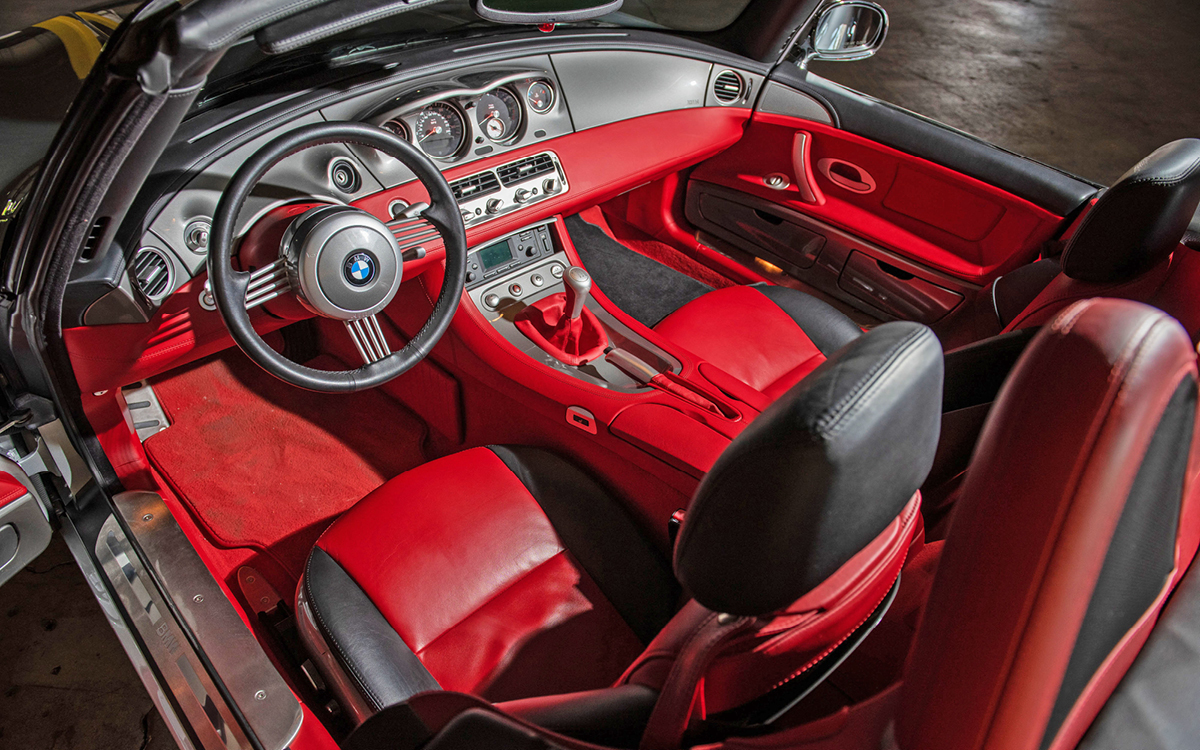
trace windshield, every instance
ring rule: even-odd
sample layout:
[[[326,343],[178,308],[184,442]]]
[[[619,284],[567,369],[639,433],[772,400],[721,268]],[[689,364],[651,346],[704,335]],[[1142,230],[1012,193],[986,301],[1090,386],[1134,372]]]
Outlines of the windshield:
[[[511,26],[483,20],[471,10],[468,0],[446,0],[430,6],[402,13],[334,36],[287,54],[271,56],[263,53],[251,39],[234,46],[210,74],[208,85],[195,106],[202,108],[212,103],[213,98],[277,76],[291,75],[307,65],[349,64],[379,53],[427,43],[504,31],[529,30],[528,26]],[[625,0],[622,10],[594,20],[561,25],[565,27],[596,27],[639,28],[682,33],[702,33],[718,31],[733,23],[746,7],[750,0]]]

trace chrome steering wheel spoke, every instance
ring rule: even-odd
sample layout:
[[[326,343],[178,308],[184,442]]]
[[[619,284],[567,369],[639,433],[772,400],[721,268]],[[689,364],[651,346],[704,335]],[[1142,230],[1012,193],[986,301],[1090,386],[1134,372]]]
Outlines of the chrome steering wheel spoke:
[[[383,359],[392,354],[376,315],[370,315],[364,318],[343,321],[360,355],[367,365]]]
[[[284,259],[280,258],[269,264],[258,269],[251,273],[246,292],[245,307],[247,311],[289,292],[291,288]]]

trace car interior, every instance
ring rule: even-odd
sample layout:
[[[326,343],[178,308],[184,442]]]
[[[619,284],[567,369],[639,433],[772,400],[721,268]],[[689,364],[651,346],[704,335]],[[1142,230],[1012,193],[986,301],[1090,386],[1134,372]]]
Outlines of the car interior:
[[[89,429],[111,465],[125,526],[101,532],[96,555],[122,566],[115,541],[171,519],[174,543],[142,548],[156,560],[192,554],[209,572],[290,696],[308,741],[346,747],[553,747],[879,747],[879,736],[902,748],[1076,748],[1116,691],[1200,543],[1195,495],[1199,242],[1189,229],[1200,200],[1200,139],[1167,143],[1105,189],[868,98],[790,65],[774,68],[695,41],[638,30],[562,30],[408,49],[401,65],[342,65],[245,87],[214,73],[119,222],[99,217],[66,285],[61,330]]]

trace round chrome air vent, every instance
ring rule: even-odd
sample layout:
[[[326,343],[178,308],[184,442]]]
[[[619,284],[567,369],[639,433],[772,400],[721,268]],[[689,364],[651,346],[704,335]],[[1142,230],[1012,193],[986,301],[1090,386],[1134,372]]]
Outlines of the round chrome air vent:
[[[716,77],[714,84],[714,95],[721,104],[730,104],[741,99],[745,92],[745,82],[740,75],[730,70],[725,70]]]
[[[133,278],[140,290],[150,299],[156,301],[160,300],[170,291],[173,278],[173,270],[170,261],[162,251],[152,247],[143,247],[136,253],[133,264]]]

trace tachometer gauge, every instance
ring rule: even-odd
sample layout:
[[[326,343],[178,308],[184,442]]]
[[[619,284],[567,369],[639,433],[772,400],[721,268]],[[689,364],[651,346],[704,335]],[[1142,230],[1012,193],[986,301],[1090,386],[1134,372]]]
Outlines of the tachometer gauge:
[[[533,111],[542,114],[550,111],[554,105],[555,99],[554,89],[546,82],[539,81],[534,83],[529,87],[526,97],[530,107]]]
[[[521,106],[516,97],[506,89],[498,88],[481,96],[476,104],[476,116],[478,124],[488,138],[498,142],[508,140],[518,133],[521,123]]]
[[[448,158],[459,152],[465,140],[465,124],[462,117],[456,108],[443,102],[437,102],[420,110],[415,119],[415,136],[418,146],[428,155],[435,158]]]

